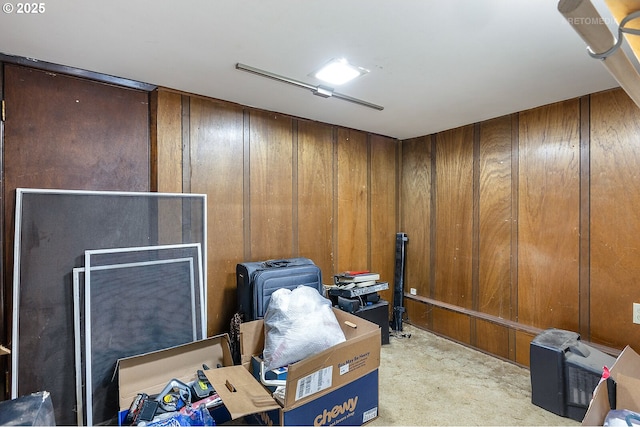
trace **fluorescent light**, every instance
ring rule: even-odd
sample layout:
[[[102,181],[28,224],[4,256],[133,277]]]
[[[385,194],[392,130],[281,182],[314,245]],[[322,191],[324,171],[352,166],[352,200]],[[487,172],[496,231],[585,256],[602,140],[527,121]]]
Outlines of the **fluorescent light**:
[[[301,88],[310,90],[314,94],[324,98],[337,98],[367,107],[381,111],[384,107],[355,98],[333,91],[333,88],[327,87],[321,85],[317,86],[297,80],[253,67],[240,63],[236,63],[236,69],[247,72],[278,81],[296,86]]]
[[[312,74],[318,79],[334,85],[341,85],[368,72],[366,69],[349,64],[345,59],[333,59],[319,70]]]

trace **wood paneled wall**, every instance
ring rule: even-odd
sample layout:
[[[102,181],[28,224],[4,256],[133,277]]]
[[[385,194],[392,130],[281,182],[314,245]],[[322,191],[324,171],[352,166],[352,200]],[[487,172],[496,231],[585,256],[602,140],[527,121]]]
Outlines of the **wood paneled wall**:
[[[640,257],[636,240],[640,233],[640,140],[640,111],[623,91],[615,90],[545,106],[432,135],[401,141],[400,198],[400,227],[408,236],[405,299],[410,322],[476,348],[523,365],[529,365],[529,342],[542,330],[552,327],[580,332],[582,339],[614,354],[628,344],[635,346],[640,337],[640,326],[632,323],[632,302],[640,302]],[[410,295],[408,289],[415,288],[417,296]]]
[[[321,267],[324,283],[331,283],[334,274],[349,269],[367,269],[379,272],[383,280],[393,282],[398,207],[397,140],[364,132],[249,108],[226,102],[161,89],[153,94],[155,117],[152,139],[156,155],[157,191],[202,193],[207,195],[208,217],[208,333],[213,334],[229,330],[229,322],[236,309],[236,264],[240,262],[299,256],[308,257]],[[382,298],[391,299],[390,290],[383,293]]]
[[[519,130],[518,227],[518,321],[523,323],[542,328],[552,325],[562,325],[564,329],[578,330],[578,307],[579,215],[580,211],[579,196],[579,106],[578,101],[574,100],[521,113]]]
[[[380,272],[383,280],[393,282],[396,232],[408,234],[405,292],[408,321],[463,343],[523,365],[529,364],[529,343],[536,334],[549,327],[579,331],[583,338],[613,353],[640,338],[640,326],[632,323],[632,302],[640,302],[640,259],[636,236],[640,235],[640,141],[640,111],[620,89],[599,93],[404,141],[365,132],[297,118],[161,88],[151,94],[151,190],[166,192],[206,193],[208,206],[208,334],[227,331],[236,306],[235,266],[238,262],[298,256],[310,257],[321,267],[325,283],[332,281],[333,274],[348,269],[368,269]],[[391,289],[381,296],[391,302]]]
[[[373,134],[160,88],[151,95],[151,191],[206,193],[208,206],[208,334],[227,331],[236,306],[235,264],[245,261],[301,256],[310,257],[321,267],[325,283],[332,281],[333,274],[348,269],[368,269],[380,272],[383,280],[393,282],[396,232],[406,232],[409,238],[405,278],[405,303],[409,322],[521,365],[529,365],[529,344],[536,334],[549,327],[578,331],[583,339],[612,352],[640,342],[640,326],[632,323],[632,302],[640,302],[640,213],[640,111],[621,89],[599,93],[404,141]],[[391,289],[381,296],[392,301]]]
[[[638,352],[640,341],[640,325],[632,323],[632,302],[640,302],[640,136],[640,111],[623,91],[614,91],[591,95],[591,173],[590,177],[591,193],[590,253],[591,261],[589,319],[591,340],[615,347],[629,344]]]
[[[17,188],[128,191],[150,191],[149,106],[149,93],[145,90],[127,88],[115,85],[112,78],[105,82],[67,75],[59,70],[41,69],[0,61],[0,98],[5,101],[6,116],[0,124],[0,167],[2,174],[0,197],[2,201],[0,238],[2,255],[0,295],[0,343],[11,348],[12,340],[13,300],[14,226]],[[0,368],[4,374],[0,379],[0,400],[10,395],[10,357],[0,359]],[[56,402],[56,419],[61,425],[73,423],[74,419],[60,410],[61,405],[73,405],[70,392]],[[41,296],[52,309],[61,310],[73,300],[55,299],[64,293]],[[50,311],[44,310],[36,315],[39,325],[53,325]],[[63,353],[70,351],[65,345],[65,331],[55,327],[49,327],[61,334],[60,347]],[[23,384],[27,389],[38,386],[35,378],[28,378]],[[60,259],[50,259],[51,266],[57,262],[66,263]],[[49,355],[51,360],[57,360],[59,355]],[[49,338],[44,330],[43,341]],[[67,391],[64,384],[59,384],[62,390]]]

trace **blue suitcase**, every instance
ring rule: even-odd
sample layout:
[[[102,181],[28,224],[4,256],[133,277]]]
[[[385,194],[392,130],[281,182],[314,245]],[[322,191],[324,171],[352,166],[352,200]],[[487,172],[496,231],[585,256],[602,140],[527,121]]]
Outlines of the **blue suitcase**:
[[[283,288],[293,289],[301,285],[314,287],[322,296],[323,292],[321,270],[311,259],[299,257],[295,258],[241,263],[236,265],[238,312],[242,317],[243,321],[249,321],[263,318],[269,303],[271,295],[278,289]]]

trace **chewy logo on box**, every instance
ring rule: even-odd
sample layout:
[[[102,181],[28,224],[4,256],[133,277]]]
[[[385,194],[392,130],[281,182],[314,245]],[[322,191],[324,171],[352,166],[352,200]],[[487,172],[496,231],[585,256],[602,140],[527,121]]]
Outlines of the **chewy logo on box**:
[[[331,426],[349,425],[354,426],[359,426],[377,417],[378,413],[378,369],[360,378],[300,406],[289,410],[282,411],[281,425],[288,426],[300,425]]]
[[[337,420],[335,419],[342,416],[346,413],[344,419],[354,415],[356,408],[358,400],[358,396],[354,396],[356,397],[351,398],[346,401],[341,405],[336,405],[329,411],[326,409],[323,410],[322,414],[317,415],[314,419],[314,426],[318,426],[325,425],[331,423],[335,424],[342,422],[343,419]]]

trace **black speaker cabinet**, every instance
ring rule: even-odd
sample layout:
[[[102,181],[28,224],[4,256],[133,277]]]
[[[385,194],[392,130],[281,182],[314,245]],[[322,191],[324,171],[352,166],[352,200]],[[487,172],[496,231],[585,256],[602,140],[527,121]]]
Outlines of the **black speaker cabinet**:
[[[381,330],[381,344],[389,344],[390,331],[389,316],[389,303],[385,300],[380,299],[378,302],[362,306],[355,312],[353,314],[359,317],[380,325]]]

